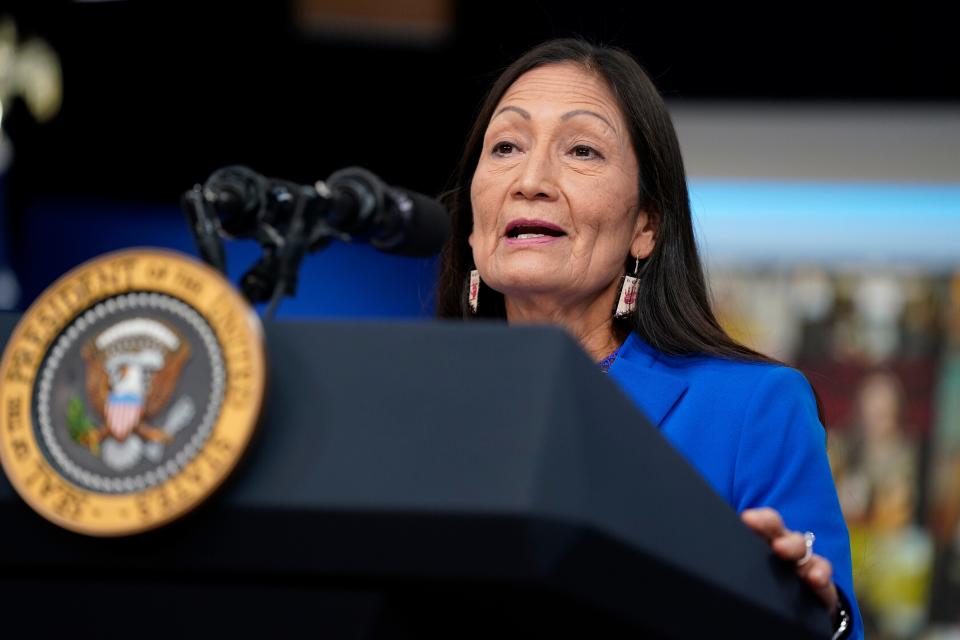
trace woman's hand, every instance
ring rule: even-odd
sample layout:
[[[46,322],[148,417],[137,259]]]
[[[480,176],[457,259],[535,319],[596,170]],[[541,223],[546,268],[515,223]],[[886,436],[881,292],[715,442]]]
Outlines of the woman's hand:
[[[837,610],[838,594],[832,579],[832,565],[827,559],[814,553],[804,562],[800,564],[807,552],[807,546],[803,534],[786,528],[779,513],[771,508],[758,508],[744,510],[740,515],[743,522],[766,540],[777,555],[785,560],[795,563],[797,573],[817,594],[831,613]]]

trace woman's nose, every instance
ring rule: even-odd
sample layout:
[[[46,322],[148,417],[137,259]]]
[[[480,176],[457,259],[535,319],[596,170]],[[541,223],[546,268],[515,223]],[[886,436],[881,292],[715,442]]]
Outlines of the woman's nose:
[[[546,149],[538,151],[534,150],[528,153],[521,164],[520,171],[516,181],[513,194],[515,198],[533,200],[554,200],[558,195],[558,190],[555,172],[556,166]]]

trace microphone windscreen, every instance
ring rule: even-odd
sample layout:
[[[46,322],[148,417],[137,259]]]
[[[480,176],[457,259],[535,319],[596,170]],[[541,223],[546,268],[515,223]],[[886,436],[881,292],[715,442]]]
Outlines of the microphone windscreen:
[[[437,200],[419,193],[391,187],[395,204],[400,207],[409,207],[409,212],[404,216],[406,220],[400,232],[393,238],[373,239],[372,242],[378,250],[397,255],[413,257],[429,257],[439,253],[451,232],[450,216],[445,207]],[[400,202],[404,198],[408,199],[409,203]]]

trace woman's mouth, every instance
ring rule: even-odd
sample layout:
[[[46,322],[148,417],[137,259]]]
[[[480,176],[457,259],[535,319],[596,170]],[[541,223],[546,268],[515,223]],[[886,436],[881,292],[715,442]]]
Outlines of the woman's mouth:
[[[543,244],[553,242],[567,235],[559,226],[540,220],[519,219],[511,222],[507,227],[504,235],[507,244],[516,245]]]

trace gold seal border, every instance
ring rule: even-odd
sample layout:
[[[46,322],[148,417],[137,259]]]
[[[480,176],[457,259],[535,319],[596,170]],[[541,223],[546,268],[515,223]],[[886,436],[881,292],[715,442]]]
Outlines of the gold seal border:
[[[87,535],[107,537],[136,534],[162,526],[184,516],[209,498],[231,474],[253,437],[263,405],[266,381],[266,358],[262,327],[254,311],[222,275],[191,257],[171,251],[139,247],[106,254],[79,265],[46,289],[23,315],[9,339],[0,364],[0,463],[16,491],[36,512],[61,527]],[[131,292],[164,293],[194,308],[210,326],[221,348],[227,378],[220,413],[205,444],[189,463],[165,481],[140,493],[102,494],[77,486],[52,468],[38,446],[32,418],[32,399],[39,369],[53,343],[78,316],[102,300]]]

